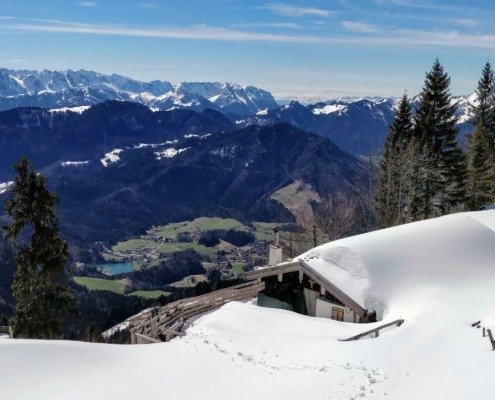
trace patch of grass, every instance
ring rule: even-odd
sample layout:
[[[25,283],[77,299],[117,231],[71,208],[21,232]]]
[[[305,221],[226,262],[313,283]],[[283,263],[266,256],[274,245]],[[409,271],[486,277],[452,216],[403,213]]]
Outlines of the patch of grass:
[[[310,202],[314,201],[319,203],[321,200],[317,192],[314,191],[311,185],[305,183],[297,179],[295,182],[275,192],[271,195],[271,199],[278,201],[296,216],[296,218],[305,218],[313,215],[313,211]]]
[[[132,266],[134,270],[138,270],[142,269],[143,265],[143,261],[141,260],[134,260],[136,261],[132,261]]]
[[[106,262],[117,263],[123,262],[123,257],[116,256],[106,253],[101,253],[102,256]]]
[[[183,242],[179,243],[165,243],[161,244],[158,250],[162,254],[168,254],[189,249],[193,249],[203,256],[207,256],[211,257],[216,255],[218,250],[216,247],[206,247],[195,242]]]
[[[278,228],[285,224],[279,223],[256,222],[253,222],[253,226],[256,228],[255,235],[257,240],[262,240],[273,241],[274,235],[274,228]]]
[[[207,280],[207,277],[203,275],[192,275],[187,277],[180,281],[172,283],[171,286],[173,286],[178,288],[183,287],[194,287],[198,282],[202,282]]]
[[[159,266],[161,262],[165,262],[168,258],[158,258],[160,259],[153,260],[150,262],[149,267],[155,267]]]
[[[106,290],[121,294],[123,294],[125,288],[129,283],[127,279],[115,280],[110,280],[97,278],[83,277],[74,277],[74,280],[79,284],[85,286],[90,290]]]
[[[147,298],[153,298],[153,299],[157,298],[161,296],[167,296],[171,294],[171,292],[167,292],[159,290],[155,290],[157,291],[136,291],[128,294],[128,296],[137,296]]]
[[[243,268],[245,264],[241,263],[234,263],[233,265],[232,272],[238,274],[242,272],[242,268]]]
[[[205,269],[208,270],[216,268],[218,266],[214,263],[204,262],[202,264]]]
[[[164,238],[175,239],[178,233],[202,231],[221,229],[227,230],[232,229],[247,230],[247,227],[237,220],[228,218],[227,219],[219,218],[200,217],[191,222],[192,221],[188,221],[177,223],[172,223],[165,226],[154,227],[147,232],[150,235],[156,236]]]
[[[116,245],[112,247],[113,252],[114,251],[120,251],[118,252],[124,251],[135,250],[141,248],[156,248],[160,245],[150,240],[140,239],[131,239],[131,240],[124,242],[120,242]]]

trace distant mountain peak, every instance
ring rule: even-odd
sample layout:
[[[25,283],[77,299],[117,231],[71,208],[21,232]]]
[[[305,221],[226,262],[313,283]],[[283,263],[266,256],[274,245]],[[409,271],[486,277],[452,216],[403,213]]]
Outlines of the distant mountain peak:
[[[236,83],[202,82],[183,82],[174,86],[170,82],[157,80],[143,82],[116,74],[107,75],[87,70],[41,71],[15,70],[0,68],[0,111],[17,107],[40,107],[49,109],[92,105],[109,100],[134,101],[155,108],[166,110],[178,108],[190,109],[200,112],[209,107],[227,113],[245,115],[255,113],[263,109],[279,107],[271,93],[252,86],[244,87]]]

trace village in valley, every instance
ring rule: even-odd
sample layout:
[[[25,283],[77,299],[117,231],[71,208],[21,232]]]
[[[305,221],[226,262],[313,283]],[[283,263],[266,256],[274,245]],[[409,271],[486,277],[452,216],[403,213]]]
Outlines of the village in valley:
[[[116,275],[157,267],[175,254],[186,251],[193,251],[198,253],[206,273],[187,276],[178,282],[170,283],[175,287],[190,287],[200,282],[210,279],[222,280],[237,279],[242,272],[251,270],[255,267],[266,265],[268,261],[269,247],[274,237],[274,229],[291,229],[293,224],[283,224],[259,222],[255,222],[248,226],[234,219],[210,218],[202,217],[194,220],[153,227],[138,238],[118,243],[110,247],[101,242],[97,242],[94,246],[99,253],[98,257],[103,261],[96,263],[85,263],[79,262],[75,265],[79,271],[84,273],[96,269],[102,276],[98,278],[92,277],[76,277],[77,282],[86,286],[90,289],[110,289],[114,286],[105,281]],[[112,269],[126,265],[127,269]],[[120,286],[117,291],[121,291]]]

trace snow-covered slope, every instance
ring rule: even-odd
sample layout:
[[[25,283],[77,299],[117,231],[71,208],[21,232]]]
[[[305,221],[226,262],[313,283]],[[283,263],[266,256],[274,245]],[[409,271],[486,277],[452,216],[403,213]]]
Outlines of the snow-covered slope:
[[[166,110],[176,108],[193,109],[197,111],[202,111],[206,108],[212,108],[239,114],[255,113],[265,108],[271,108],[279,106],[269,92],[251,86],[243,87],[237,84],[212,82],[184,82],[174,87],[170,82],[162,81],[141,82],[116,74],[106,75],[90,71],[81,70],[77,71],[35,71],[0,69],[0,110],[23,106],[50,108],[59,108],[91,105],[108,100],[136,101],[148,106]]]
[[[495,329],[495,270],[492,263],[495,258],[495,210],[453,215],[344,239],[318,247],[302,256],[315,268],[367,305],[383,310],[383,321],[373,324],[351,324],[299,315],[288,311],[259,308],[251,304],[232,303],[196,321],[184,337],[165,344],[131,346],[38,341],[0,340],[0,351],[5,367],[0,375],[0,398],[31,399],[128,399],[165,397],[191,399],[357,399],[440,400],[490,399],[495,389],[493,377],[494,355],[488,340],[471,323],[480,320],[483,327]],[[348,342],[337,341],[397,318],[405,318],[405,324],[381,332],[379,338]]]

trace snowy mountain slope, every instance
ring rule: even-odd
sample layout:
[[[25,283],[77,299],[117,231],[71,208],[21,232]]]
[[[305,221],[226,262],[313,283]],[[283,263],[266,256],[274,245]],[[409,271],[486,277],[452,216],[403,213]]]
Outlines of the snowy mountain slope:
[[[331,139],[341,148],[352,153],[361,155],[380,154],[386,138],[389,126],[392,122],[397,108],[398,99],[393,97],[389,98],[373,97],[346,97],[313,104],[304,105],[296,101],[281,106],[277,108],[265,109],[247,117],[238,118],[236,122],[237,126],[260,125],[264,126],[282,122],[287,122],[299,128]],[[461,96],[453,98],[453,102],[457,105],[458,126],[460,130],[459,139],[464,142],[466,133],[472,132],[471,116],[469,112],[470,104],[476,104],[476,94],[468,96]],[[419,97],[415,96],[411,101],[413,110],[419,105]]]
[[[264,108],[271,108],[279,106],[270,93],[252,86],[242,87],[238,84],[211,82],[202,82],[182,83],[174,87],[170,82],[160,81],[142,82],[116,74],[106,75],[90,71],[81,70],[77,71],[35,71],[0,69],[0,111],[16,107],[31,107],[56,108],[91,105],[108,100],[135,101],[148,106],[157,107],[163,110],[178,108],[192,109],[200,112],[207,108],[220,109],[228,113],[245,114],[254,113]],[[195,101],[183,100],[184,95]]]
[[[361,100],[353,102],[341,102],[332,100],[305,106],[295,101],[280,107],[262,111],[248,117],[238,119],[235,123],[239,126],[258,125],[270,125],[282,122],[287,122],[301,129],[321,135],[332,140],[341,148],[352,153],[365,155],[379,153],[381,152],[388,131],[388,127],[393,120],[395,113],[395,103],[392,99],[379,102],[373,102],[369,100]]]
[[[470,323],[481,320],[483,326],[495,329],[495,316],[493,312],[495,277],[492,260],[495,256],[495,211],[483,211],[449,216],[349,238],[318,247],[303,256],[315,268],[321,267],[330,278],[364,283],[357,290],[369,304],[382,303],[386,312],[383,322],[361,325],[303,316],[288,311],[260,308],[253,305],[233,302],[195,321],[185,337],[163,344],[127,346],[51,341],[0,340],[0,353],[7,366],[0,375],[0,397],[19,399],[126,399],[166,397],[189,399],[335,399],[461,400],[491,398],[495,387],[493,376],[493,354],[488,340]],[[366,338],[353,342],[338,341],[399,317],[405,319],[405,324],[381,332],[378,338]]]

